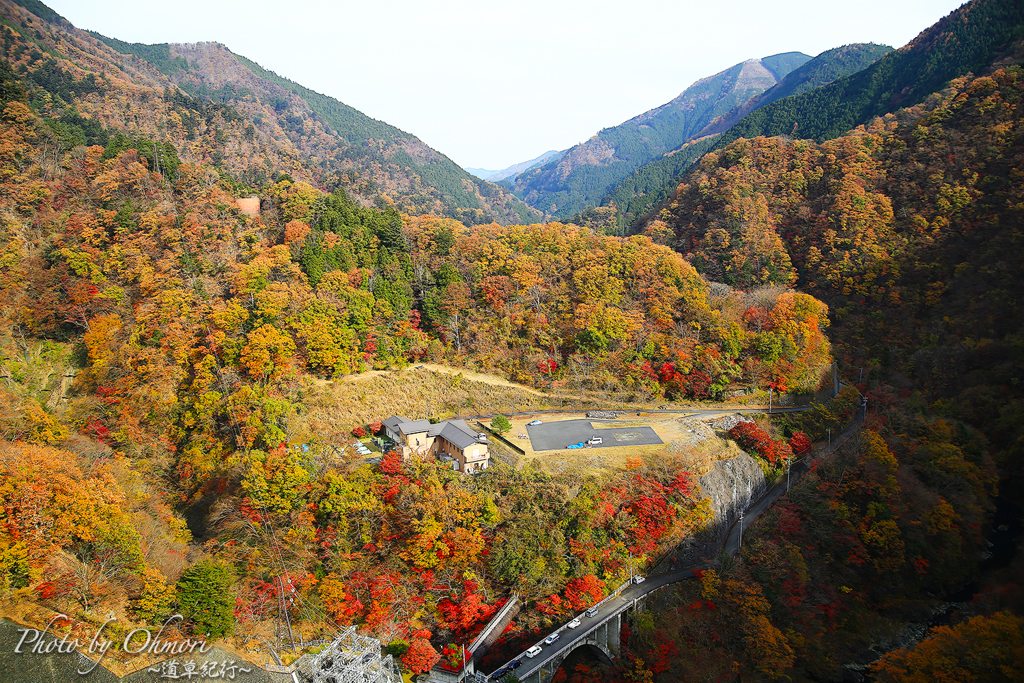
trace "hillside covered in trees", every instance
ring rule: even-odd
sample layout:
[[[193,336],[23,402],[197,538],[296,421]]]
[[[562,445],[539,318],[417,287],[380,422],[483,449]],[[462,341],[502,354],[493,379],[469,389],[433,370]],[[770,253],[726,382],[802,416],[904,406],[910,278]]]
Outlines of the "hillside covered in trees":
[[[75,631],[89,631],[111,612],[125,625],[158,624],[177,611],[186,617],[182,632],[226,637],[238,631],[240,648],[272,634],[285,582],[296,589],[289,617],[311,633],[352,623],[379,637],[389,636],[415,669],[445,644],[464,643],[513,590],[532,602],[519,627],[527,634],[570,610],[592,602],[707,520],[683,461],[668,459],[597,478],[583,473],[557,478],[536,469],[495,468],[487,478],[465,479],[438,462],[386,457],[374,467],[337,454],[352,436],[381,427],[351,414],[320,422],[332,379],[429,360],[497,372],[521,384],[580,392],[612,389],[627,401],[715,398],[731,389],[788,386],[812,390],[831,361],[827,309],[813,297],[776,287],[747,292],[709,284],[679,254],[644,237],[616,238],[560,223],[501,226],[363,206],[340,187],[329,194],[291,175],[241,177],[230,172],[230,159],[264,159],[255,145],[243,154],[225,131],[250,126],[243,106],[73,70],[62,49],[86,61],[79,42],[21,12],[2,28],[5,59],[0,64],[0,219],[0,346],[7,381],[1,388],[0,580],[8,600],[72,614]],[[260,214],[241,214],[235,200],[254,191],[260,196]],[[159,66],[178,75],[190,73],[172,52]],[[158,71],[126,57],[123,64],[156,81]],[[168,117],[163,130],[141,112],[142,103]],[[294,449],[299,434],[310,450]]]
[[[1019,3],[1008,0],[985,0],[968,3],[924,31],[907,45],[887,54],[867,68],[839,79],[824,87],[781,99],[751,113],[716,138],[702,140],[656,160],[638,169],[607,194],[601,202],[602,207],[616,206],[619,224],[635,230],[650,220],[671,197],[681,176],[706,152],[722,148],[741,138],[751,139],[760,136],[784,136],[821,141],[842,135],[859,125],[865,125],[874,118],[920,102],[954,78],[985,68],[1002,55],[1020,37],[1024,16]]]
[[[4,3],[0,81],[0,591],[3,608],[30,622],[63,611],[83,641],[113,613],[118,634],[182,613],[170,636],[209,634],[248,654],[274,638],[282,612],[308,637],[352,624],[382,639],[410,672],[459,663],[461,649],[514,591],[528,604],[495,647],[495,657],[518,650],[709,525],[709,508],[682,449],[672,446],[617,471],[555,473],[497,463],[479,478],[462,477],[440,462],[386,455],[372,465],[344,450],[346,440],[381,429],[370,386],[390,382],[389,371],[427,361],[492,372],[534,390],[532,406],[557,393],[598,395],[640,405],[715,399],[739,390],[812,391],[836,355],[849,384],[835,399],[802,414],[738,425],[726,437],[748,451],[769,477],[783,476],[789,459],[848,424],[865,393],[869,407],[865,429],[830,462],[815,469],[749,531],[740,556],[712,558],[698,579],[669,590],[625,627],[623,656],[611,667],[567,659],[557,681],[842,680],[845,665],[872,666],[880,680],[907,681],[938,660],[969,672],[1019,671],[1022,601],[1018,560],[999,573],[979,574],[998,496],[1017,524],[1021,474],[1020,299],[1020,53],[831,141],[745,138],[707,156],[676,188],[672,204],[640,234],[619,238],[567,223],[501,224],[412,211],[413,199],[373,202],[355,179],[318,187],[317,162],[303,150],[325,149],[347,114],[215,46],[145,48],[84,38],[59,21]],[[282,89],[288,112],[306,105],[315,114],[270,146],[255,119],[267,106],[261,94],[216,94],[215,74],[238,72],[203,62],[241,65]],[[966,590],[943,632],[871,664],[880,644]],[[260,198],[260,213],[241,213],[235,200],[253,193]],[[475,404],[458,396],[434,413],[451,416]],[[469,383],[454,371],[446,386]],[[928,63],[942,62],[934,40]]]
[[[705,156],[677,187],[672,201],[645,233],[681,252],[704,275],[740,288],[786,282],[827,302],[834,318],[830,333],[841,364],[852,368],[870,408],[862,441],[813,474],[752,529],[737,563],[723,563],[677,590],[663,609],[639,622],[632,635],[637,675],[650,670],[656,680],[731,679],[728,663],[740,651],[765,679],[835,680],[869,670],[875,680],[1011,680],[1020,667],[1023,620],[1019,544],[1003,546],[978,581],[978,552],[961,553],[998,529],[1019,529],[1024,461],[1021,449],[1021,393],[1020,186],[1014,180],[1024,163],[1020,126],[1021,46],[911,106],[823,142],[770,136],[740,139]],[[950,622],[906,649],[879,643],[881,632],[896,638],[905,621],[921,622],[933,596],[954,594],[960,602],[945,612]],[[855,538],[867,549],[887,547],[888,559],[861,556]],[[984,16],[984,3],[976,3],[957,18]],[[683,675],[671,672],[677,657],[692,663]],[[998,478],[1000,513],[991,521]],[[931,52],[926,61],[940,64],[944,56]],[[955,55],[960,43],[947,40],[948,49]],[[959,24],[966,36],[978,28]]]
[[[8,28],[3,42],[7,61],[22,76],[30,102],[59,132],[63,150],[79,144],[107,144],[105,129],[173,148],[173,156],[189,162],[207,164],[235,183],[237,192],[254,192],[283,173],[328,191],[341,187],[360,206],[394,207],[410,214],[428,213],[453,217],[469,224],[525,222],[540,215],[497,186],[475,178],[413,136],[279,76],[215,43],[143,45],[133,44],[78,30],[50,10],[50,20],[36,17],[11,0],[3,0],[2,11]]]

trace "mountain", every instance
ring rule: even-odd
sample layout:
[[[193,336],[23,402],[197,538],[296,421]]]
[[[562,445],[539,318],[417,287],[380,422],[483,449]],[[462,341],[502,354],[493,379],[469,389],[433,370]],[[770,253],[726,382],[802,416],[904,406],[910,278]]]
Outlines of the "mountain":
[[[497,182],[511,178],[513,178],[519,174],[540,165],[554,156],[564,154],[555,150],[551,150],[533,159],[510,166],[500,170],[490,170],[474,168],[465,169],[470,173],[482,179],[492,182]]]
[[[843,76],[855,73],[869,66],[894,48],[888,45],[868,44],[853,44],[826,51],[792,71],[774,86],[763,93],[755,96],[714,121],[699,132],[697,137],[712,135],[726,131],[751,112],[783,98],[809,91],[824,86]]]
[[[523,608],[489,652],[499,664],[635,577],[679,571],[722,519],[699,484],[742,462],[782,494],[767,512],[742,524],[743,544],[659,593],[646,610],[624,615],[617,661],[574,661],[553,678],[566,681],[837,681],[872,673],[878,681],[1014,680],[1024,637],[1020,509],[1024,464],[1024,76],[1022,43],[910,105],[827,141],[764,136],[735,140],[686,174],[649,234],[618,237],[563,223],[466,226],[453,219],[358,206],[341,185],[329,195],[287,173],[315,175],[321,161],[292,154],[327,149],[350,112],[284,88],[277,103],[190,74],[203,59],[202,74],[232,71],[230,52],[216,46],[188,53],[168,46],[111,46],[7,3],[0,38],[0,430],[0,597],[23,625],[41,628],[57,613],[70,635],[178,619],[181,635],[221,640],[247,662],[301,654],[275,635],[285,619],[310,640],[332,639],[350,625],[379,640],[411,671],[456,670],[483,625],[516,594]],[[440,458],[382,453],[371,462],[355,451],[388,415],[489,415],[612,407],[642,414],[674,397],[693,404],[718,395],[743,412],[833,376],[833,349],[845,384],[837,397],[803,411],[753,415],[720,438],[709,424],[662,415],[666,444],[643,451],[627,446],[598,457],[544,454],[518,466],[503,458],[471,479]],[[57,675],[12,652],[0,655],[0,670],[31,672],[19,680],[81,680]],[[939,617],[943,621],[911,657],[878,652]],[[277,178],[256,188],[256,207],[236,201],[254,189],[247,170]],[[936,64],[946,59],[958,41],[943,37],[928,49]],[[139,666],[123,652],[103,660],[125,675]],[[362,146],[392,144],[382,126]],[[983,12],[956,19],[963,24],[992,19]]]
[[[79,30],[38,2],[0,0],[0,11],[7,20],[20,22],[26,8],[35,13],[38,35],[29,33],[30,59],[20,68],[38,94],[33,104],[56,125],[81,134],[81,143],[103,143],[114,131],[172,146],[182,161],[209,163],[241,185],[254,191],[282,174],[327,190],[342,188],[362,206],[391,206],[410,214],[430,213],[456,218],[469,224],[525,222],[539,215],[501,188],[468,175],[452,161],[408,133],[371,118],[338,101],[283,78],[216,43],[141,45]],[[96,135],[84,135],[82,126],[93,129]],[[47,101],[41,92],[52,93]]]
[[[989,65],[1021,35],[1024,22],[1024,6],[1011,0],[980,0],[963,6],[924,31],[906,46],[887,54],[867,68],[839,79],[826,86],[779,100],[752,112],[718,138],[682,149],[639,169],[606,196],[601,203],[617,205],[621,225],[632,225],[635,230],[675,189],[678,177],[708,150],[724,147],[736,139],[781,135],[822,140],[837,137],[875,117],[921,101],[953,79]]]
[[[598,203],[605,194],[631,172],[654,158],[679,147],[716,118],[773,86],[788,73],[812,58],[801,53],[793,52],[743,62],[717,74],[699,80],[671,101],[614,127],[604,129],[589,140],[568,150],[556,160],[521,174],[515,180],[515,193],[530,205],[554,217],[567,217]]]

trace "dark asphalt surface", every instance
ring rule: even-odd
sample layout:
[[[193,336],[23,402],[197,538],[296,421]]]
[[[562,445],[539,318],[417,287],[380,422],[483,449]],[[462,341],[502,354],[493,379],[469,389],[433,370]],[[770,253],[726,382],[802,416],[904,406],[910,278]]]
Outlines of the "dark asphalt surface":
[[[534,451],[564,450],[570,445],[586,441],[594,436],[601,436],[604,442],[591,448],[606,448],[624,446],[655,445],[664,443],[651,427],[614,427],[615,421],[608,420],[575,419],[550,422],[526,428]]]

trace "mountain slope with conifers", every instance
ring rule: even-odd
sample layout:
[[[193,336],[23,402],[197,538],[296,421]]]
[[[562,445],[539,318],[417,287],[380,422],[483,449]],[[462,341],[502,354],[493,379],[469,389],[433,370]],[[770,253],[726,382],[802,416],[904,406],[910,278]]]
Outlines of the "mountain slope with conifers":
[[[907,45],[884,56],[868,68],[815,90],[777,101],[750,114],[718,138],[699,147],[685,148],[639,169],[601,200],[606,205],[614,202],[621,216],[621,223],[637,230],[674,191],[679,176],[707,151],[722,148],[737,139],[780,135],[821,140],[837,137],[877,116],[917,103],[952,79],[986,67],[1024,34],[1024,6],[1014,0],[978,0],[966,4],[924,31]]]
[[[11,31],[4,48],[20,51],[9,56],[34,92],[29,95],[48,119],[73,132],[66,142],[106,142],[97,127],[173,147],[177,157],[190,162],[210,163],[240,186],[255,191],[283,174],[327,190],[343,187],[352,199],[364,206],[394,207],[405,213],[446,215],[471,224],[526,222],[540,215],[497,186],[475,178],[412,135],[366,116],[345,104],[280,77],[216,43],[137,45],[78,29],[38,3],[4,1],[0,7]],[[53,21],[25,11],[34,7]],[[14,34],[24,41],[16,46]]]
[[[697,137],[717,134],[728,130],[750,113],[781,99],[813,90],[833,82],[839,78],[861,71],[892,50],[890,46],[873,44],[852,44],[826,51],[790,72],[772,88],[752,98],[714,121],[699,132]]]

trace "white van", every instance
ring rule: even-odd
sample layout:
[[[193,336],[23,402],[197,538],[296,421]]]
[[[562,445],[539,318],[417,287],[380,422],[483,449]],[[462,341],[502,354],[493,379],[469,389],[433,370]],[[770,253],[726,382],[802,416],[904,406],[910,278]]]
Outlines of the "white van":
[[[532,658],[536,656],[542,652],[542,648],[538,645],[534,645],[526,651],[526,657]]]

